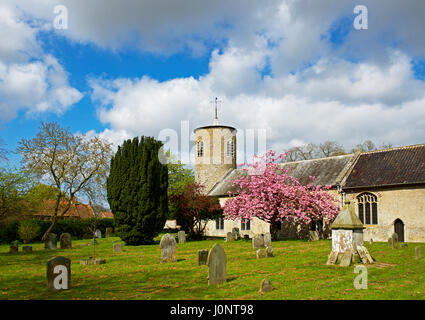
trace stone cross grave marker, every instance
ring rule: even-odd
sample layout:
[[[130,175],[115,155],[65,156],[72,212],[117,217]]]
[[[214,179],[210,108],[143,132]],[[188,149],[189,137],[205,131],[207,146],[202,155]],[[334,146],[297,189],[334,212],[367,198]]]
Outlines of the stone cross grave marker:
[[[160,243],[161,253],[161,263],[171,262],[175,262],[177,261],[176,256],[176,242],[175,237],[169,234],[165,234],[161,239]]]
[[[252,243],[253,249],[258,249],[263,248],[265,247],[264,243],[264,239],[263,235],[259,234],[256,234],[252,239]]]
[[[45,250],[53,250],[57,249],[57,235],[53,233],[48,233],[45,241],[45,245],[44,246]]]
[[[186,236],[185,231],[179,231],[178,234],[178,240],[179,244],[182,244],[186,242]]]
[[[205,265],[207,264],[208,254],[209,250],[199,250],[198,253],[198,266]]]
[[[47,262],[47,289],[51,291],[55,291],[68,290],[70,289],[71,273],[71,260],[61,256],[60,256],[49,259]]]
[[[63,249],[72,249],[72,238],[70,234],[68,233],[62,233],[60,237],[60,248]]]
[[[226,255],[223,248],[219,244],[215,244],[209,252],[208,256],[207,263],[209,269],[208,274],[208,283],[209,285],[225,283],[227,278],[226,269]]]

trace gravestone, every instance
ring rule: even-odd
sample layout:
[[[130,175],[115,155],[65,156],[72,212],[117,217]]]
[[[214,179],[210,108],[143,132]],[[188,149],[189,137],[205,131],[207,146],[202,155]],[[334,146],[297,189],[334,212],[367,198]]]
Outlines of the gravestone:
[[[235,240],[239,240],[240,238],[240,233],[239,228],[238,228],[234,227],[236,228],[232,228],[232,233],[234,241]]]
[[[61,256],[60,256],[49,259],[47,262],[47,289],[51,291],[57,291],[66,290],[70,289],[71,273],[71,260]]]
[[[160,243],[161,253],[161,263],[172,262],[176,262],[176,242],[175,237],[169,234],[165,234],[161,239]]]
[[[260,289],[259,291],[260,293],[271,292],[273,289],[271,282],[267,279],[263,279],[260,285]]]
[[[226,235],[226,237],[225,241],[227,242],[231,242],[234,238],[233,239],[233,234],[230,232],[229,231]]]
[[[105,231],[105,237],[107,238],[111,237],[112,233],[113,233],[113,229],[111,227],[107,227]]]
[[[373,245],[373,240],[372,237],[369,241],[370,245]]]
[[[178,238],[179,244],[182,244],[186,242],[186,236],[185,231],[179,231],[178,234]]]
[[[275,256],[273,254],[273,248],[270,246],[269,245],[266,249],[266,255],[267,257],[271,257]]]
[[[57,249],[57,235],[53,233],[48,233],[45,241],[45,245],[44,246],[45,250],[53,250]]]
[[[60,248],[63,249],[72,249],[72,238],[70,234],[68,233],[62,233],[60,237]]]
[[[198,266],[205,265],[207,264],[208,254],[209,250],[199,250],[198,253]]]
[[[113,247],[113,251],[116,252],[122,252],[123,250],[123,244],[114,244]]]
[[[260,259],[265,257],[263,249],[259,249],[256,251],[256,255],[257,259]]]
[[[338,255],[339,253],[335,251],[331,251],[331,252],[328,257],[328,260],[326,264],[328,265],[332,265],[336,263],[337,261]]]
[[[393,233],[392,236],[392,240],[391,244],[392,242],[392,247],[393,249],[397,249],[398,247],[398,235],[395,233]]]
[[[367,250],[364,246],[358,246],[357,249],[357,251],[361,259],[364,264],[371,264],[375,261],[373,259]]]
[[[270,233],[265,233],[264,236],[264,246],[267,247],[271,246],[272,242],[271,235]]]
[[[11,245],[9,251],[9,253],[14,254],[14,253],[18,253],[18,246],[14,245]]]
[[[223,248],[219,244],[215,244],[208,254],[207,263],[209,269],[208,274],[208,283],[209,285],[225,283],[227,278],[226,269],[226,255]]]
[[[258,249],[263,248],[265,247],[264,243],[264,239],[263,235],[259,234],[256,234],[252,239],[252,243],[253,249]]]
[[[95,233],[95,237],[98,238],[102,238],[102,235],[101,230],[97,229],[96,229]]]
[[[351,250],[346,250],[342,255],[341,261],[339,265],[343,267],[350,266],[352,258],[353,252]]]
[[[408,244],[406,243],[401,243],[400,246],[400,248],[407,248],[408,246]]]
[[[309,241],[318,241],[319,239],[319,232],[317,231],[311,231],[310,229],[309,234]]]
[[[417,260],[421,259],[421,247],[415,247],[415,257]]]
[[[388,244],[392,245],[392,238],[390,238],[392,237],[388,238]]]
[[[80,264],[83,265],[95,265],[106,264],[106,259],[97,259],[89,258],[91,259],[80,260]]]
[[[22,247],[23,251],[23,252],[28,253],[32,252],[32,246],[24,246]]]

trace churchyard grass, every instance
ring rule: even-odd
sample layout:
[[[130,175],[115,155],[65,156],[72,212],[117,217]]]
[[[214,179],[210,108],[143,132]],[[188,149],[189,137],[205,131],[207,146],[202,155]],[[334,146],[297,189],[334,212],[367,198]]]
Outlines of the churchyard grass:
[[[405,249],[392,249],[388,243],[364,244],[379,264],[368,266],[368,289],[355,290],[353,282],[358,274],[354,273],[354,267],[327,266],[326,261],[331,249],[331,240],[323,240],[311,242],[298,240],[273,241],[274,257],[257,259],[251,241],[245,240],[226,242],[222,239],[199,241],[190,241],[176,246],[177,262],[160,264],[161,255],[158,236],[156,245],[140,246],[124,246],[124,252],[113,252],[113,243],[121,243],[120,238],[97,238],[96,257],[107,259],[104,265],[80,265],[80,260],[89,258],[92,253],[91,240],[73,240],[71,249],[45,251],[42,243],[33,244],[33,253],[23,253],[20,246],[18,254],[9,254],[9,245],[0,245],[0,299],[197,299],[377,299],[425,299],[425,259],[415,260],[415,247],[420,246],[425,252],[425,244],[412,243]],[[207,285],[208,266],[198,266],[198,250],[211,249],[216,242],[224,248],[227,258],[227,283],[219,285]],[[49,292],[46,288],[46,261],[55,256],[63,256],[71,259],[71,289],[58,292]],[[261,281],[268,277],[275,290],[260,295],[258,292]]]

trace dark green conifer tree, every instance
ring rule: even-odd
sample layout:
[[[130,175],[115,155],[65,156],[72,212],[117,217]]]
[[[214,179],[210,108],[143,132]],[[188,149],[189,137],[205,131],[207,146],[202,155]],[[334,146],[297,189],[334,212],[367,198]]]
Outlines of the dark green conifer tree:
[[[151,244],[155,236],[163,229],[168,212],[168,199],[167,195],[168,181],[168,172],[167,165],[161,164],[159,157],[163,144],[152,137],[142,137],[139,141],[138,137],[126,141],[118,149],[115,155],[111,160],[110,173],[107,182],[107,195],[109,204],[115,218],[116,232],[123,241],[130,245]]]

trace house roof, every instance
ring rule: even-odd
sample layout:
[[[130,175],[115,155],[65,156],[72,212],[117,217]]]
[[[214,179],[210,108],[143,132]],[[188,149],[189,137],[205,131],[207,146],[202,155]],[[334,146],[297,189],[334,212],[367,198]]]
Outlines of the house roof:
[[[349,154],[318,159],[306,160],[281,164],[281,167],[285,169],[289,169],[288,174],[296,178],[301,184],[306,185],[310,183],[310,176],[315,176],[316,178],[312,185],[328,185],[335,186],[339,184],[353,164],[357,154]],[[212,196],[223,196],[227,195],[227,192],[233,190],[229,179],[233,179],[243,175],[248,175],[247,171],[242,169],[235,169],[230,172],[220,181],[213,187],[209,193]]]
[[[344,185],[344,189],[349,188],[369,187],[376,186],[397,185],[425,183],[425,144],[416,145],[362,153],[356,162]]]
[[[93,210],[89,204],[74,203],[63,217],[69,217],[85,219],[94,217]],[[47,200],[43,202],[43,206],[42,210],[34,214],[36,216],[51,216],[54,211],[56,200]],[[60,205],[61,210],[65,209],[67,203],[63,200]]]

